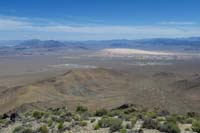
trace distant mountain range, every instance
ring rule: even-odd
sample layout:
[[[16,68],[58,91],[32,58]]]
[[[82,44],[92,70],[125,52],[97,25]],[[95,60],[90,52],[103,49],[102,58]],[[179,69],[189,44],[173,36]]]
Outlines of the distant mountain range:
[[[19,49],[41,48],[58,48],[62,47],[77,48],[81,48],[86,50],[89,49],[94,49],[115,48],[134,48],[150,50],[152,49],[155,50],[162,50],[166,51],[170,50],[181,51],[199,51],[200,49],[200,37],[191,37],[189,38],[156,38],[150,39],[130,40],[123,39],[119,40],[103,40],[97,41],[93,40],[85,41],[66,41],[46,40],[44,41],[35,39],[33,40],[28,40],[18,41],[20,40],[12,41],[0,41],[0,47],[13,47]]]

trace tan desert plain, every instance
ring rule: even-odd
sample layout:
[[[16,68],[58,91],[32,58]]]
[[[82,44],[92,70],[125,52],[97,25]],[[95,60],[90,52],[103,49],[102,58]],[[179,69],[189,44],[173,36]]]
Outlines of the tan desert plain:
[[[128,109],[134,105],[135,109],[137,106],[144,109],[156,110],[167,110],[167,112],[174,114],[186,114],[190,112],[200,113],[200,54],[197,52],[184,52],[153,50],[147,50],[128,48],[106,48],[97,50],[78,48],[76,49],[62,48],[61,49],[51,50],[32,50],[28,56],[26,52],[17,52],[14,54],[0,56],[0,113],[3,115],[13,113],[22,114],[30,111],[37,110],[44,111],[51,108],[61,108],[65,107],[72,112],[77,111],[77,106],[87,107],[89,111],[94,112],[100,109],[104,109],[109,110],[114,109],[126,104]],[[1,127],[3,132],[9,132],[6,127]],[[160,132],[154,129],[152,133]],[[80,128],[80,131],[85,131],[84,129]],[[101,132],[106,132],[106,128]],[[11,124],[12,129],[17,126],[12,127],[13,125]],[[40,122],[46,125],[45,122]],[[52,128],[49,125],[49,130]],[[115,131],[120,133],[120,130]],[[62,132],[70,130],[67,129]],[[90,128],[86,126],[85,128]]]

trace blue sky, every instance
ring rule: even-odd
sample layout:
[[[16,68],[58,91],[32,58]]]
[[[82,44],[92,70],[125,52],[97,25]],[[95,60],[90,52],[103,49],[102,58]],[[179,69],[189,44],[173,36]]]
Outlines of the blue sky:
[[[0,40],[33,39],[35,38],[45,40],[49,39],[64,40],[91,40],[114,39],[133,39],[144,38],[167,37],[181,37],[200,36],[200,0],[0,0]]]

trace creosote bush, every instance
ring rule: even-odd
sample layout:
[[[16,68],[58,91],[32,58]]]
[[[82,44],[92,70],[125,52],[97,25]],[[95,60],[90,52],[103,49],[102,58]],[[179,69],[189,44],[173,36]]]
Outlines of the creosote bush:
[[[76,111],[76,112],[80,113],[84,113],[84,112],[88,111],[87,107],[81,106],[77,106]]]
[[[134,127],[137,121],[137,118],[135,117],[133,117],[130,119],[132,127]]]
[[[42,117],[44,114],[44,112],[34,111],[33,113],[33,117],[37,119],[43,118]]]
[[[100,127],[98,123],[94,125],[93,128],[94,130],[98,130]]]
[[[147,112],[146,115],[147,118],[156,118],[157,116],[156,112],[150,111],[151,112]]]
[[[180,130],[177,124],[178,123],[170,122],[166,122],[163,124],[159,125],[158,130],[162,132],[173,133],[180,133]]]
[[[132,129],[133,128],[132,124],[128,123],[127,125],[126,123],[126,129]]]
[[[87,126],[87,122],[83,121],[81,121],[79,125],[83,127],[86,126]]]
[[[52,119],[49,119],[48,122],[47,122],[49,127],[52,126],[53,122]]]
[[[192,125],[192,130],[198,133],[200,133],[200,120],[197,120],[193,122]]]
[[[24,129],[24,127],[22,126],[17,126],[19,127],[15,127],[15,130],[14,128],[13,133],[19,133],[23,131]]]
[[[100,116],[98,117],[103,116],[108,114],[108,111],[105,109],[100,109],[95,112],[95,116]]]
[[[26,128],[25,128],[22,133],[33,133],[32,129]]]
[[[120,133],[127,133],[127,130],[124,128],[123,127],[120,131]]]
[[[13,131],[13,133],[33,133],[32,129],[26,128],[22,126],[20,126],[16,127]]]
[[[103,117],[102,119],[98,121],[98,125],[102,128],[104,128],[109,127],[111,132],[118,131],[120,128],[121,130],[122,124],[122,120],[121,120],[117,118]]]
[[[92,123],[93,123],[97,120],[94,118],[89,121]]]
[[[121,130],[122,125],[121,127],[122,123],[123,122],[119,119],[115,118],[111,118],[110,121],[110,127],[109,125],[110,129],[111,132],[118,131],[120,128]]]
[[[147,118],[144,120],[143,127],[143,128],[152,129],[157,129],[158,128],[158,124],[160,124],[155,120],[151,118]]]
[[[80,115],[82,121],[83,120],[89,120],[89,116],[90,117],[93,115],[87,111],[85,112]]]
[[[42,125],[39,129],[40,133],[48,133],[49,132],[47,126],[46,125]]]
[[[61,122],[57,125],[57,129],[59,130],[63,130],[64,126],[64,124],[65,123]]]

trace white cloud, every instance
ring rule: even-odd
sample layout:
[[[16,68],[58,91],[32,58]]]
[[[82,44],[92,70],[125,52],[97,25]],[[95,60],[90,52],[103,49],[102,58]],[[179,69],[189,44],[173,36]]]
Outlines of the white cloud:
[[[0,30],[9,30],[20,29],[26,26],[29,26],[31,24],[27,23],[29,22],[19,21],[8,19],[0,19]]]
[[[141,38],[162,37],[183,37],[196,36],[200,36],[200,28],[198,25],[192,26],[190,25],[196,24],[191,22],[166,22],[161,25],[147,26],[149,25],[133,26],[127,26],[121,25],[117,26],[109,25],[87,25],[73,26],[65,24],[56,24],[50,25],[50,22],[44,25],[38,24],[37,20],[31,21],[31,19],[14,17],[0,17],[0,39],[30,39],[34,38],[43,39],[49,39],[76,40],[99,39],[122,39],[120,38],[129,39]],[[179,25],[184,23],[184,26],[174,26],[175,25]],[[163,25],[167,23],[169,25]]]
[[[164,25],[196,25],[197,23],[196,22],[188,21],[162,21],[164,22],[160,22],[159,24]]]

